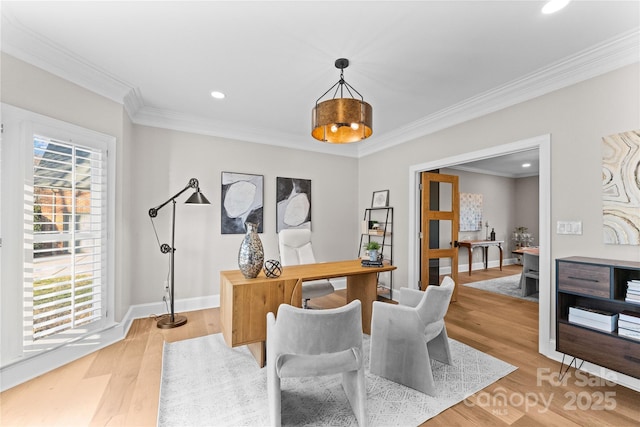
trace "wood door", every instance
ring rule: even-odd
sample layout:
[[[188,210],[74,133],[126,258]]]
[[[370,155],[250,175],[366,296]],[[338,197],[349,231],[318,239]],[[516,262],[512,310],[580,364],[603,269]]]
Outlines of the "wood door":
[[[458,283],[458,242],[459,220],[459,191],[458,176],[427,172],[422,172],[421,177],[421,252],[420,261],[421,275],[420,286],[423,291],[430,285],[439,284],[439,275],[440,259],[450,259],[451,271],[451,277],[456,283],[451,301],[457,301]],[[434,230],[436,234],[435,239],[430,237]],[[435,274],[430,274],[430,270],[435,270]]]

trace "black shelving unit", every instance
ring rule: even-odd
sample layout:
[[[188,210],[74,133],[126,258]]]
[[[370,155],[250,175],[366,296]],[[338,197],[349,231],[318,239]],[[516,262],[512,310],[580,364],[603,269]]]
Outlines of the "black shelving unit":
[[[382,207],[378,208],[365,208],[361,227],[360,240],[358,255],[360,259],[364,254],[364,246],[369,242],[373,240],[378,241],[381,246],[380,252],[383,259],[393,265],[393,207]],[[382,298],[392,299],[393,294],[393,271],[378,274],[378,296]],[[377,227],[372,226],[377,223]]]

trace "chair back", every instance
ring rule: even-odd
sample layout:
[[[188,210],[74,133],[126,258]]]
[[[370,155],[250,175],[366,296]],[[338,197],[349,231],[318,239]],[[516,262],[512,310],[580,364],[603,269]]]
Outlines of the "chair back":
[[[355,300],[348,304],[335,309],[307,310],[284,304],[279,306],[274,329],[277,346],[279,353],[314,355],[325,353],[334,353],[358,347],[362,352],[362,327],[361,304],[360,300]]]
[[[534,271],[536,272],[539,271],[539,256],[537,255],[524,252],[523,263],[523,269],[525,272]]]
[[[416,307],[417,312],[422,321],[426,324],[432,323],[443,319],[447,312],[452,294],[454,289],[455,283],[451,277],[446,276],[443,280],[440,286],[428,286],[421,301]]]
[[[285,266],[316,263],[315,257],[311,243],[311,233],[309,229],[284,229],[278,233],[280,260],[281,264]]]

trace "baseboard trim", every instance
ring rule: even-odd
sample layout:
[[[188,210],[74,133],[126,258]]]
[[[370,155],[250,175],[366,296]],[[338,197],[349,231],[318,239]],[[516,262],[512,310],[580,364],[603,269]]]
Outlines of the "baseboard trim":
[[[124,339],[127,335],[132,324],[135,319],[143,318],[166,313],[166,308],[164,302],[148,304],[143,304],[131,306],[123,318],[121,322],[112,324],[99,331],[75,341],[51,350],[26,358],[13,361],[0,368],[0,391],[4,391],[48,372]],[[184,312],[219,307],[220,303],[219,294],[210,296],[178,300],[174,302],[176,312]]]

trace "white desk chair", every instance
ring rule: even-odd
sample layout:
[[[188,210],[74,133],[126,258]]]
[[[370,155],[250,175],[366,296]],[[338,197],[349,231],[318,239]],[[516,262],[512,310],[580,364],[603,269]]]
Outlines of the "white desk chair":
[[[313,250],[311,242],[311,233],[309,229],[285,229],[278,232],[280,260],[283,267],[292,265],[309,264],[317,263]],[[303,308],[307,308],[309,299],[324,296],[333,293],[335,289],[331,282],[327,279],[319,279],[321,280],[308,281],[302,283],[302,288]]]

